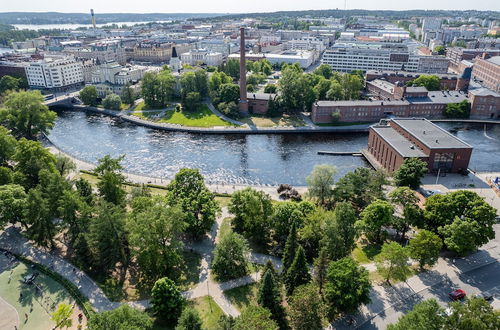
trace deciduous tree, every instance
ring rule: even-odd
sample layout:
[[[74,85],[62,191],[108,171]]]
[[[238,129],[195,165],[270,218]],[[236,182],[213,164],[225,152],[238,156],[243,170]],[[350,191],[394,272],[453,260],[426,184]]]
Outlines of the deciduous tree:
[[[214,251],[214,256],[212,264],[212,269],[219,280],[225,281],[245,276],[248,272],[248,256],[249,250],[247,241],[240,235],[234,232],[230,232],[222,236]]]
[[[326,322],[326,307],[320,295],[316,286],[312,284],[309,284],[296,288],[292,296],[290,296],[288,301],[289,307],[290,324],[293,329],[321,330],[325,328]]]
[[[444,322],[446,317],[444,309],[439,305],[435,299],[430,299],[419,303],[414,306],[413,309],[406,314],[400,317],[397,323],[388,325],[387,330],[439,330],[443,329]]]
[[[433,266],[437,261],[443,244],[441,238],[435,234],[429,231],[425,230],[420,230],[416,236],[410,240],[409,246],[408,246],[410,253],[411,258],[418,261],[421,269],[426,265]]]
[[[200,317],[198,312],[193,308],[192,307],[188,307],[183,310],[183,311],[178,321],[178,324],[175,329],[178,330],[202,330],[202,321]]]
[[[331,197],[335,174],[336,174],[336,168],[330,165],[325,164],[321,165],[316,165],[310,175],[306,179],[308,187],[308,193],[311,197],[316,199],[319,205],[325,205],[325,202]]]
[[[330,260],[337,260],[350,255],[355,246],[355,239],[357,235],[355,224],[357,217],[354,209],[349,203],[345,202],[337,203],[335,210],[327,215],[323,229],[323,238],[321,241],[321,245],[327,254]]]
[[[9,130],[6,128],[2,126],[0,126],[0,166],[8,164],[7,163],[7,161],[11,159],[14,154],[16,149],[17,143],[16,139],[11,135]]]
[[[111,329],[144,330],[151,330],[153,327],[153,321],[146,312],[143,312],[133,308],[126,304],[122,304],[117,308],[112,310],[99,313],[92,313],[88,321],[88,326],[90,330],[107,330]]]
[[[377,255],[375,259],[378,273],[379,272],[389,284],[391,279],[396,280],[402,281],[406,279],[409,274],[411,274],[411,271],[408,265],[409,255],[409,251],[396,242],[383,243],[384,244],[379,255]]]
[[[357,229],[365,235],[369,241],[376,243],[382,243],[384,236],[382,233],[382,227],[391,224],[392,219],[394,210],[392,205],[386,201],[378,199],[374,201],[363,210],[360,215],[362,217],[356,223]]]
[[[176,324],[185,306],[186,302],[179,289],[171,279],[165,277],[160,279],[154,284],[151,294],[151,304],[153,313],[160,318],[172,324]]]
[[[427,167],[427,163],[417,158],[407,158],[399,168],[394,173],[394,178],[397,186],[407,186],[413,189],[417,189],[421,183],[421,179],[428,170]]]
[[[93,106],[97,106],[98,102],[98,96],[96,87],[92,85],[87,85],[89,86],[85,86],[79,93],[79,96],[82,102],[87,105]]]
[[[239,317],[235,321],[234,326],[234,330],[278,330],[279,328],[278,324],[271,318],[271,312],[267,309],[260,306],[250,305],[244,309]]]

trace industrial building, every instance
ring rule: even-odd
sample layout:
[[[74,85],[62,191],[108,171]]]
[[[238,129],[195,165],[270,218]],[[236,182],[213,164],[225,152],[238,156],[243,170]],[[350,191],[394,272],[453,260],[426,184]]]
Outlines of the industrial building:
[[[375,159],[377,164],[390,172],[397,170],[402,164],[406,158],[417,158],[427,163],[429,172],[436,172],[463,173],[467,171],[472,152],[472,147],[445,130],[423,118],[399,118],[401,119],[383,120],[378,124],[370,127],[367,151],[370,159]]]

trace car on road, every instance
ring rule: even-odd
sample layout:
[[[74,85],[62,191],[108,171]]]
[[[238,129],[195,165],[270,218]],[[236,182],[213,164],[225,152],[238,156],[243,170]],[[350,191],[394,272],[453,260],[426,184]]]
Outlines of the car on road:
[[[464,290],[460,289],[457,289],[449,293],[449,297],[454,301],[456,301],[464,299],[466,296],[466,294]]]
[[[430,189],[424,189],[422,188],[418,191],[426,198],[427,198],[434,195],[441,194],[443,192],[437,189],[432,190]]]

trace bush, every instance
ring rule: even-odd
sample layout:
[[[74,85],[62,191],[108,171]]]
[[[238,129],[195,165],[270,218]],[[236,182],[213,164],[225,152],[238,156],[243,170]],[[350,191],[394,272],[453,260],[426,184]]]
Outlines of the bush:
[[[274,84],[267,84],[264,89],[264,93],[273,93],[273,94],[277,92],[277,86]]]
[[[102,102],[103,107],[106,109],[116,110],[120,110],[122,102],[120,96],[119,96],[115,94],[108,94],[104,99]]]
[[[239,111],[238,106],[234,101],[233,103],[232,101],[227,103],[225,102],[220,103],[218,106],[219,111],[220,111],[225,115],[229,117],[235,118],[239,116]]]
[[[79,96],[81,100],[84,104],[92,106],[96,106],[97,104],[97,100],[98,96],[97,94],[97,90],[95,86],[89,85],[90,86],[86,86],[80,91]]]
[[[465,119],[469,118],[470,114],[470,107],[471,109],[470,103],[466,100],[461,101],[463,102],[457,103],[453,103],[447,104],[445,110],[443,111],[443,115],[447,118],[452,118]]]

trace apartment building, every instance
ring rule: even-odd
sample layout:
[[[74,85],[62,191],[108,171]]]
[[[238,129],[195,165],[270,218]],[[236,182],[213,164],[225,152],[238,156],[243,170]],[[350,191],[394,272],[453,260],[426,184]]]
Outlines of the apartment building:
[[[334,71],[349,72],[356,70],[368,71],[371,70],[394,71],[403,71],[427,73],[446,73],[448,70],[448,59],[441,56],[431,56],[419,55],[411,53],[406,45],[401,44],[369,43],[337,43],[331,48],[326,50],[323,55],[321,61],[324,64],[330,65]]]
[[[472,73],[473,79],[478,81],[485,87],[494,91],[495,92],[500,93],[500,56],[496,56],[486,59],[477,59],[473,67]]]
[[[31,88],[42,89],[48,89],[58,91],[64,90],[71,87],[75,87],[83,84],[84,79],[83,74],[82,63],[71,57],[57,56],[52,57],[47,57],[41,60],[30,62],[25,68],[28,83]]]

